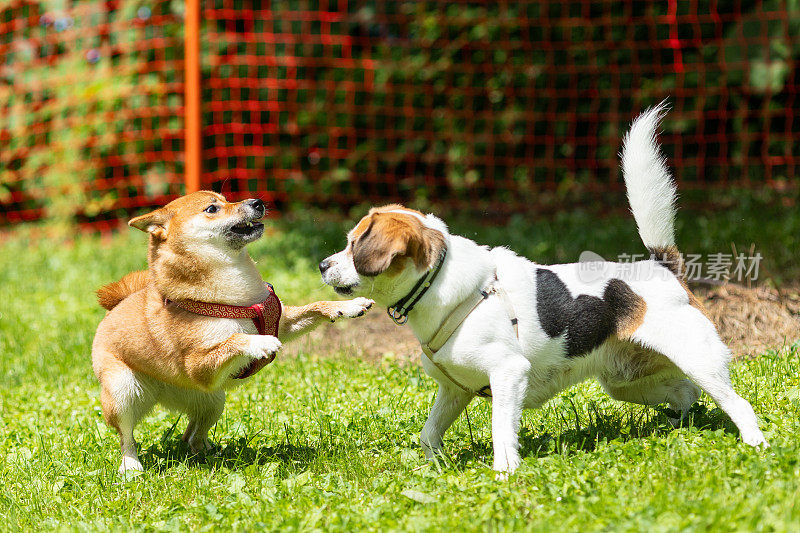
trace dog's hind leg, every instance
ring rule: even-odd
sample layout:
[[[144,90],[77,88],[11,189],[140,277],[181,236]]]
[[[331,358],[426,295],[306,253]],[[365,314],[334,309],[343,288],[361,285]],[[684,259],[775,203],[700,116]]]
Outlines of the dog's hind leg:
[[[732,387],[728,369],[730,358],[730,352],[719,337],[713,324],[696,308],[687,305],[680,308],[662,313],[648,312],[644,322],[632,335],[631,340],[649,348],[653,349],[667,357],[690,379],[706,392],[731,419],[739,430],[743,441],[752,446],[767,445],[751,405],[737,394]]]
[[[663,355],[628,341],[618,339],[606,343],[604,352],[605,362],[604,370],[596,377],[607,393],[616,400],[650,406],[668,403],[672,409],[680,414],[680,418],[671,418],[672,425],[677,425],[700,396],[701,391],[696,385],[686,378],[685,374],[672,362]]]
[[[429,416],[420,434],[420,443],[427,459],[432,460],[437,453],[441,452],[443,444],[443,435],[469,403],[474,396],[450,385],[439,382],[439,389]]]
[[[193,451],[196,452],[211,448],[208,439],[208,431],[217,421],[224,410],[225,398],[225,391],[216,391],[212,393],[194,393],[194,397],[187,398],[189,405],[185,406],[189,417],[189,423],[183,437]]]
[[[700,396],[700,389],[687,378],[671,374],[665,375],[659,374],[648,376],[629,382],[620,382],[599,376],[598,380],[609,395],[616,400],[650,406],[657,405],[663,403],[668,403],[671,409],[680,414],[680,418],[669,418],[672,424],[677,425]]]
[[[103,373],[102,382],[101,400],[104,417],[107,423],[119,432],[122,460],[119,471],[122,475],[129,470],[143,470],[137,454],[133,430],[142,417],[153,407],[155,400],[152,394],[137,378],[133,371],[119,363],[113,369],[108,369]]]

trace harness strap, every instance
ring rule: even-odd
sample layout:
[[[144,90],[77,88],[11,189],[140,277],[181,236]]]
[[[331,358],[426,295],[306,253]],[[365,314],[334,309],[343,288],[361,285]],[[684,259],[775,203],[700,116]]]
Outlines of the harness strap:
[[[480,291],[471,298],[464,301],[456,307],[441,325],[439,329],[429,341],[422,345],[423,351],[428,355],[436,353],[447,341],[474,309],[479,306],[495,290],[490,286]]]
[[[408,315],[417,303],[428,290],[439,273],[446,257],[447,249],[443,248],[433,267],[421,278],[418,281],[408,294],[387,309],[388,314],[396,324],[401,325],[405,324],[408,320]]]
[[[506,292],[499,284],[496,276],[490,283],[471,298],[464,301],[455,308],[442,324],[430,341],[422,344],[422,349],[427,358],[452,382],[461,389],[470,394],[474,394],[480,397],[491,397],[491,390],[489,384],[474,392],[460,383],[440,364],[434,360],[436,352],[438,352],[472,312],[492,294],[496,294],[500,297],[512,324],[517,338],[519,338],[518,325],[518,320],[512,304]]]
[[[494,292],[500,297],[501,301],[505,307],[508,315],[513,326],[517,339],[519,339],[518,323],[518,319],[515,312],[513,305],[507,293],[502,286],[496,284]]]
[[[277,336],[282,309],[281,303],[271,284],[266,283],[269,294],[264,301],[251,306],[240,306],[190,300],[175,300],[163,299],[166,306],[173,305],[188,312],[199,315],[218,318],[239,319],[250,318],[253,322],[259,335],[268,335]],[[272,360],[253,360],[233,378],[238,379],[243,379],[255,373]]]

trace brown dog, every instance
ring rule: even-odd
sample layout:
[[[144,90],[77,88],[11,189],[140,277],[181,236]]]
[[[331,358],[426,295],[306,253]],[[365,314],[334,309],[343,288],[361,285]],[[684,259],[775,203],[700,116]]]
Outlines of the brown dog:
[[[223,412],[226,390],[248,378],[273,359],[282,342],[306,333],[324,321],[363,315],[374,303],[364,297],[342,302],[316,302],[300,307],[283,306],[262,278],[244,247],[262,236],[265,207],[259,199],[230,203],[217,193],[202,191],[178,198],[158,210],[131,220],[128,225],[149,233],[148,270],[132,273],[98,290],[98,301],[109,311],[98,327],[92,349],[93,369],[102,386],[101,399],[105,421],[119,432],[123,457],[120,471],[141,470],[133,434],[134,426],[157,402],[188,415],[189,421],[184,437],[193,450],[208,446],[207,432]]]

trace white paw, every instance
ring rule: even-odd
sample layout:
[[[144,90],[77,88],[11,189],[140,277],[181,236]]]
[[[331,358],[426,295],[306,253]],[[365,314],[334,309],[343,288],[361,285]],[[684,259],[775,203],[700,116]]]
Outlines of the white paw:
[[[359,297],[345,302],[341,302],[338,308],[338,314],[332,317],[332,322],[340,318],[353,318],[362,316],[371,308],[372,308],[375,302],[369,298]]]
[[[759,431],[751,434],[746,435],[742,434],[742,438],[743,442],[751,446],[756,447],[760,447],[765,449],[770,447],[769,443],[766,440],[762,433]]]
[[[267,359],[271,361],[274,359],[275,355],[281,348],[282,344],[277,337],[269,335],[252,335],[249,339],[249,343],[247,348],[242,352],[254,359]]]
[[[143,467],[139,460],[133,457],[123,456],[121,465],[119,468],[119,472],[122,476],[128,471],[143,471]]]
[[[500,481],[504,481],[508,480],[509,475],[514,473],[521,464],[521,458],[517,455],[509,456],[500,460],[496,457],[494,461],[493,469],[499,473],[496,476],[496,480]]]

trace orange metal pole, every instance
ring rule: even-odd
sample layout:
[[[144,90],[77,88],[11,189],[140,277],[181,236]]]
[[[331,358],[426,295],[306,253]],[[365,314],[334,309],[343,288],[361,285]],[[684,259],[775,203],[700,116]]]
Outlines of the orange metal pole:
[[[202,165],[201,126],[200,57],[200,0],[186,0],[185,26],[185,112],[185,187],[187,193],[194,192],[200,190]]]

